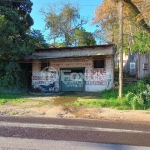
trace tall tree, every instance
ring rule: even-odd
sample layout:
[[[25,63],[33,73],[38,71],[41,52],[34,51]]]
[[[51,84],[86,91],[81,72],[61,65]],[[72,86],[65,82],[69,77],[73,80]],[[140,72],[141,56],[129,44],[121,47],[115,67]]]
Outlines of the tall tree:
[[[33,25],[33,20],[29,14],[31,10],[32,3],[29,0],[20,0],[19,2],[16,0],[10,0],[3,3],[1,1],[0,6],[0,18],[2,18],[5,23],[5,27],[4,25],[0,30],[0,35],[2,35],[0,38],[0,50],[1,56],[0,54],[0,59],[7,60],[14,60],[24,56],[25,55],[31,52],[31,50],[33,50],[32,44],[30,38],[27,34],[27,32],[30,28],[31,25]],[[31,3],[29,4],[28,4],[29,2]]]
[[[30,13],[32,9],[32,2],[29,0],[1,0],[0,3],[0,54],[0,85],[7,86],[9,87],[16,84],[17,78],[19,78],[19,76],[18,72],[20,69],[20,67],[18,63],[16,63],[16,60],[23,58],[34,50],[35,46],[33,41],[31,37],[27,33],[32,25],[33,25],[33,20],[31,16],[30,17]]]
[[[71,43],[74,43],[74,46],[89,46],[96,45],[96,42],[92,33],[88,32],[87,32],[83,29],[76,29],[74,33],[73,32],[72,40],[73,42]]]
[[[139,0],[141,1],[133,0],[123,0],[124,2],[124,12],[123,16],[124,20],[124,32],[123,30],[124,36],[124,50],[127,50],[128,53],[135,51],[132,46],[136,41],[137,43],[136,37],[137,39],[137,33],[141,32],[142,33],[144,29],[149,35],[149,32],[147,28],[150,24],[149,17],[150,17],[149,8],[150,1],[146,0]],[[95,12],[95,16],[93,22],[93,24],[98,24],[96,25],[100,28],[99,29],[96,33],[96,34],[101,36],[101,31],[103,31],[105,35],[105,41],[108,43],[114,43],[117,45],[118,45],[119,35],[118,37],[119,33],[118,18],[119,18],[118,13],[117,2],[119,2],[120,1],[112,0],[104,0],[101,6],[98,6]],[[147,40],[147,42],[150,42],[150,41]]]
[[[43,34],[42,34],[40,30],[32,29],[29,35],[32,39],[33,40],[36,47],[39,48],[48,48],[49,46],[46,41]]]
[[[71,40],[71,36],[72,36],[75,30],[76,29],[82,27],[86,22],[87,24],[87,20],[80,16],[79,11],[79,10],[78,6],[72,5],[72,4],[68,2],[66,3],[65,1],[64,5],[62,2],[61,5],[54,6],[50,5],[49,6],[48,12],[46,12],[43,8],[42,12],[45,16],[46,27],[50,30],[50,37],[54,39],[54,43],[57,38],[62,40],[65,46],[72,46]]]
[[[137,22],[138,20],[138,25],[142,26],[150,35],[150,27],[144,19],[147,15],[150,16],[149,5],[150,7],[150,1],[146,0],[147,1],[143,0],[138,0],[140,1],[135,0],[131,1],[133,0],[123,0],[125,4],[128,9],[128,13],[132,16],[137,18],[138,19]],[[144,8],[146,8],[146,12],[145,10],[143,11],[141,11],[138,7],[137,5],[136,7],[136,3],[140,3],[140,6],[142,1],[144,4]],[[121,0],[114,0],[115,2],[119,2]]]
[[[149,53],[150,51],[150,37],[148,33],[144,31],[142,32],[137,32],[135,35],[135,41],[131,46],[131,47],[133,51],[137,51],[137,50],[141,53]]]

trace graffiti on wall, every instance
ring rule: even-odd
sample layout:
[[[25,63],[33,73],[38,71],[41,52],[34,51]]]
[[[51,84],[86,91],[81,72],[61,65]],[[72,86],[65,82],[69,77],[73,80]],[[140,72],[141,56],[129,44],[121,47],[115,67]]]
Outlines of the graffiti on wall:
[[[100,85],[109,87],[111,83],[111,76],[110,74],[106,74],[106,71],[104,70],[93,69],[95,70],[90,69],[92,70],[86,70],[86,73],[85,74],[79,73],[74,73],[70,75],[72,76],[68,75],[70,76],[65,75],[63,79],[63,83],[67,85],[69,88],[69,86],[71,87],[75,85],[75,86],[77,85],[82,87],[84,83],[85,80],[86,85]],[[48,79],[49,79],[49,76],[45,76],[44,80],[43,80],[42,76],[32,76],[32,80],[34,84],[34,85],[45,84],[45,81],[44,83],[45,78]],[[76,75],[76,77],[72,77],[75,75]]]
[[[84,82],[82,77],[80,75],[82,74],[80,73],[81,74],[77,73],[72,73],[72,74],[64,76],[63,83],[64,83],[66,87],[83,87],[84,86]]]
[[[86,58],[81,59],[75,58],[77,59],[53,59],[51,60],[51,64],[52,66],[63,67],[71,67],[86,66],[92,66],[92,61],[90,59],[86,59]]]
[[[101,86],[107,89],[109,89],[111,87],[112,77],[111,79],[111,74],[107,73],[106,72],[105,70],[97,69],[89,69],[88,71],[87,69],[85,73],[73,73],[65,74],[62,78],[58,78],[56,82],[57,83],[57,87],[59,87],[59,79],[60,79],[61,83],[63,83],[63,87],[64,86],[67,88],[80,88],[84,87],[84,82],[86,86],[91,86],[92,88],[96,87]],[[42,78],[42,76],[32,76],[32,82],[34,86],[34,87],[38,87],[40,85],[47,85]],[[49,79],[49,77],[47,76],[45,77]]]
[[[86,80],[86,85],[100,85],[104,86],[109,87],[111,82],[111,77],[108,73],[108,75],[106,75],[106,71],[105,70],[101,70],[95,69],[93,70],[86,70],[86,78],[85,76]]]
[[[44,78],[41,76],[32,76],[32,82],[34,87],[38,87],[40,85],[48,85],[48,82],[45,82],[45,79],[47,80],[51,79],[50,78],[49,76],[46,76],[46,78],[44,76]],[[55,84],[58,85],[59,83],[59,81],[56,81]]]

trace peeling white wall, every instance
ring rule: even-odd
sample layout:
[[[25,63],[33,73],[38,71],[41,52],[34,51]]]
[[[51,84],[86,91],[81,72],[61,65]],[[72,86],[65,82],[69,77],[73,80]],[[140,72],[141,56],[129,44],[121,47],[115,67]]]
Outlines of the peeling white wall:
[[[105,68],[103,69],[95,69],[93,66],[93,57],[85,57],[79,58],[66,58],[52,59],[48,59],[49,63],[50,63],[50,67],[52,67],[57,70],[60,76],[60,72],[60,70],[63,68],[85,68],[85,75],[84,73],[85,81],[85,91],[89,91],[87,92],[94,91],[92,92],[102,91],[106,89],[110,89],[112,87],[114,79],[114,74],[113,70],[114,66],[113,61],[113,57],[105,58]],[[38,87],[38,85],[43,84],[45,84],[41,76],[41,61],[39,60],[35,60],[33,61],[32,80],[32,84],[34,87]],[[59,89],[60,78],[61,79],[59,75],[59,77],[57,78],[56,85]]]

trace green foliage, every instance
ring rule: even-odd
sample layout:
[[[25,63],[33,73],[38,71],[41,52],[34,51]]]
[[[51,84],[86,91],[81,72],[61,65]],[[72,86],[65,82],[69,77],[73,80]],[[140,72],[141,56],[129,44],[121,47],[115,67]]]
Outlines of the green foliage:
[[[15,0],[10,0],[6,2],[3,2],[5,1],[0,2],[0,36],[1,34],[0,41],[0,60],[5,60],[9,61],[9,60],[13,61],[25,57],[23,56],[27,55],[33,51],[35,47],[33,42],[29,36],[28,37],[27,32],[33,24],[33,20],[30,15],[32,4],[30,1],[31,0],[23,0],[19,1]]]
[[[85,107],[109,107],[122,110],[122,109],[127,110],[131,109],[130,105],[129,105],[127,100],[123,99],[125,100],[108,100],[94,99],[96,100],[86,99],[86,101],[83,97],[83,99],[81,99],[71,103],[68,103],[66,104],[67,106],[72,105],[76,107],[82,107],[80,106]]]
[[[45,38],[44,40],[44,35],[42,34],[40,30],[38,30],[32,29],[29,35],[30,35],[30,36],[34,42],[35,46],[38,48],[49,48],[49,45],[47,44]]]
[[[84,104],[78,101],[76,101],[72,104],[74,104],[74,106],[82,106]]]
[[[146,84],[150,84],[150,72],[143,80]]]
[[[141,93],[138,95],[136,95],[131,92],[129,92],[126,96],[125,94],[125,99],[128,100],[129,104],[131,105],[132,109],[144,109],[144,105]]]
[[[54,47],[57,39],[58,39],[62,41],[64,47],[70,46],[74,46],[72,44],[72,39],[71,39],[76,29],[80,29],[85,23],[87,23],[86,19],[80,16],[78,7],[77,6],[72,4],[68,2],[64,2],[63,6],[62,3],[57,5],[58,6],[54,5],[55,6],[50,5],[48,9],[48,12],[44,10],[41,12],[44,14],[46,23],[46,27],[50,30],[50,39],[53,39],[54,41]]]
[[[124,96],[121,100],[119,99],[121,101],[122,101],[126,102],[125,106],[129,106],[133,109],[146,109],[150,108],[150,84],[149,86],[150,75],[147,76],[147,77],[142,80],[141,80],[136,83],[135,83],[123,88],[123,92]],[[117,102],[118,100],[118,94],[118,90],[108,90],[103,93],[103,98],[108,101],[112,100]]]
[[[93,35],[91,34],[93,33],[87,32],[83,29],[76,29],[74,32],[72,37],[71,37],[73,42],[75,46],[89,46],[96,45],[96,42]]]
[[[21,98],[21,95],[16,95],[8,94],[4,94],[0,93],[0,105],[2,105],[9,101],[9,102],[16,101],[20,101],[20,102],[24,100],[25,99]]]
[[[126,53],[133,53],[138,51],[141,53],[149,53],[150,51],[150,38],[149,33],[150,35],[149,13],[149,0],[134,0],[136,1],[130,0],[123,0],[124,5],[123,18],[123,51]],[[121,1],[119,0],[103,0],[103,2],[100,6],[99,5],[95,11],[95,16],[93,20],[93,24],[96,24],[98,28],[99,29],[95,31],[96,36],[100,38],[106,43],[113,43],[118,46],[117,47],[117,49],[118,53],[120,48],[119,31],[119,20],[118,22],[119,17],[118,8],[118,4],[116,4],[116,1]]]
[[[2,105],[6,103],[8,101],[4,99],[0,99],[0,105]]]
[[[85,107],[109,107],[121,110],[127,110],[136,109],[145,110],[145,109],[149,110],[150,108],[150,83],[149,85],[150,78],[150,74],[142,80],[140,80],[136,83],[134,83],[128,86],[123,88],[123,97],[122,99],[118,99],[118,89],[105,90],[102,94],[101,92],[101,97],[87,98],[81,97],[80,95],[80,98],[72,102],[66,103],[67,106],[72,105],[78,107],[82,106]]]
[[[0,6],[0,17],[5,26],[0,25],[0,34],[2,35],[0,38],[0,60],[16,60],[22,58],[26,55],[27,55],[33,51],[35,47],[32,40],[31,39],[26,33],[29,27],[25,25],[28,24],[26,17],[22,19],[20,19],[20,17],[16,10],[14,10]]]
[[[150,51],[150,37],[148,33],[144,32],[139,32],[137,33],[136,33],[135,37],[135,41],[133,45],[132,43],[132,52],[134,52],[138,50],[139,53],[149,53]]]
[[[1,76],[0,81],[2,81],[1,84],[1,86],[8,87],[10,87],[10,85],[14,85],[15,84],[15,80],[16,80],[18,76],[17,77],[17,72],[20,71],[20,68],[18,64],[14,62],[8,62],[8,63],[5,67],[5,69],[3,73],[3,76]]]
[[[141,81],[139,81],[136,85],[131,92],[129,92],[125,95],[125,99],[129,101],[129,103],[132,107],[134,109],[148,109],[150,105],[150,86],[149,84],[145,84],[145,82]]]
[[[105,90],[103,94],[102,92],[102,97],[105,99],[109,100],[113,100],[117,99],[118,95],[118,90]]]
[[[21,0],[19,1],[17,0],[2,1],[4,0],[0,1],[0,53],[0,87],[2,91],[6,91],[5,88],[9,91],[8,88],[10,89],[23,86],[24,81],[20,79],[26,75],[22,74],[23,70],[17,62],[18,60],[23,59],[24,59],[25,56],[30,54],[35,48],[36,47],[35,40],[28,34],[27,34],[32,24],[33,26],[33,20],[30,15],[32,4],[30,0]]]
[[[0,32],[4,31],[6,24],[7,26],[8,21],[6,20],[4,15],[0,15]]]
[[[54,42],[56,43],[51,43],[52,46],[60,48],[63,47],[65,47],[65,44],[64,43],[60,43]]]

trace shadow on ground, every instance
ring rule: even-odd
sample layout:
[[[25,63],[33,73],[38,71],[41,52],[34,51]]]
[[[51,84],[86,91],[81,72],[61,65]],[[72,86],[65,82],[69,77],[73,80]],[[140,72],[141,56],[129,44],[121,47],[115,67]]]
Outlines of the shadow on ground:
[[[76,101],[80,98],[87,99],[102,99],[101,94],[102,93],[96,92],[61,92],[57,93],[31,93],[27,96],[24,96],[30,98],[35,98],[35,100],[37,96],[37,98],[41,98],[41,96],[44,101],[44,97],[46,101],[49,97],[49,99],[53,99],[53,104],[56,105],[62,105],[62,106],[67,103],[72,102],[72,103]]]
[[[91,98],[92,99],[93,97],[93,99],[97,98],[101,98],[101,93],[99,92],[59,92],[57,93],[30,93],[31,96],[38,96],[36,97],[41,96],[46,96],[59,97],[63,96],[68,97],[78,97]]]

